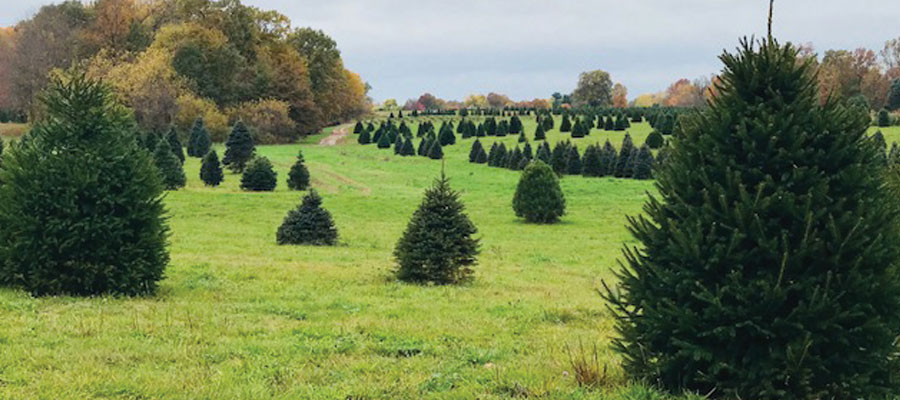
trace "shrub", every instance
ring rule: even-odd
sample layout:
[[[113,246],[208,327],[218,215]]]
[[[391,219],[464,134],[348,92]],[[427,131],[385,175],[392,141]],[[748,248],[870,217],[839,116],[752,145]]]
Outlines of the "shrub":
[[[186,185],[186,178],[182,164],[167,141],[162,141],[158,143],[157,148],[154,153],[154,160],[164,187],[167,190],[176,190]]]
[[[653,130],[648,136],[646,140],[645,139],[645,144],[649,146],[652,149],[660,149],[663,145],[665,140],[662,134],[658,130]]]
[[[277,184],[277,175],[270,161],[264,157],[259,157],[251,161],[247,166],[241,178],[241,189],[249,191],[273,191]]]
[[[289,143],[298,139],[301,133],[296,122],[291,117],[291,107],[288,102],[272,99],[262,99],[242,103],[235,107],[226,110],[231,124],[241,120],[252,129],[254,143],[267,144]]]
[[[472,274],[471,267],[476,264],[476,257],[479,252],[479,241],[472,236],[477,233],[476,228],[466,215],[458,194],[450,188],[448,179],[443,175],[425,193],[425,198],[413,215],[404,233],[395,247],[394,255],[398,265],[396,275],[399,280],[419,283],[452,284],[467,280]]]
[[[297,157],[288,174],[287,185],[291,190],[305,190],[309,187],[310,181],[310,174],[304,162],[302,151],[298,151]]]
[[[338,232],[328,211],[321,207],[322,199],[313,188],[303,199],[301,205],[288,213],[276,234],[276,240],[279,245],[337,245]]]
[[[898,392],[896,340],[900,331],[900,276],[897,271],[900,248],[896,197],[884,183],[883,169],[874,162],[876,149],[866,139],[868,113],[830,99],[820,105],[813,64],[800,61],[797,48],[767,39],[756,48],[746,40],[737,54],[725,54],[719,94],[699,117],[704,123],[682,124],[672,152],[656,173],[659,197],[649,199],[642,216],[630,219],[630,230],[639,243],[625,249],[627,266],[618,272],[619,285],[605,293],[618,318],[614,348],[622,354],[623,366],[633,379],[652,381],[669,390],[707,393],[713,390],[722,398],[771,399],[825,399],[890,398]]]
[[[234,172],[242,172],[246,168],[247,164],[255,155],[255,146],[249,131],[240,120],[234,126],[226,142],[226,149],[224,157],[222,161],[227,166]]]
[[[219,185],[224,179],[224,174],[217,154],[215,150],[210,150],[202,160],[200,172],[200,178],[204,183],[205,185],[214,187]]]
[[[208,154],[211,147],[211,140],[208,133],[205,128],[204,123],[202,118],[198,118],[195,122],[191,129],[191,133],[188,142],[188,147],[187,152],[189,156],[196,157],[203,157]]]
[[[155,292],[169,258],[166,247],[168,231],[162,198],[163,187],[151,153],[138,147],[132,133],[134,124],[129,111],[117,104],[109,88],[98,82],[77,76],[65,81],[53,79],[42,98],[45,118],[37,122],[29,133],[6,153],[0,177],[0,248],[0,284],[22,288],[36,295],[98,295],[102,294],[141,295]]]
[[[555,223],[565,212],[565,200],[559,184],[559,180],[553,170],[546,164],[538,159],[526,166],[520,178],[513,200],[513,206],[516,216],[524,218],[527,222],[538,223]]]

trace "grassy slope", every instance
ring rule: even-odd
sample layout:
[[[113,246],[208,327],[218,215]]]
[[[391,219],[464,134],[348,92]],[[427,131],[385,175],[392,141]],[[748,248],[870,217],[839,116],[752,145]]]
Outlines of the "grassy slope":
[[[439,162],[418,157],[400,158],[371,146],[320,147],[312,145],[262,147],[260,153],[271,158],[279,170],[279,187],[275,193],[244,193],[238,190],[239,176],[228,174],[223,188],[206,188],[198,181],[198,159],[187,161],[188,188],[167,195],[172,231],[172,262],[157,297],[133,299],[33,298],[16,290],[0,289],[0,398],[346,398],[506,398],[517,393],[559,398],[617,398],[649,392],[641,386],[626,385],[590,391],[577,387],[564,347],[600,345],[600,364],[611,366],[609,382],[622,383],[621,372],[606,347],[612,324],[597,292],[601,279],[609,279],[623,242],[631,241],[624,227],[625,215],[638,213],[652,182],[566,177],[562,182],[570,207],[563,223],[551,226],[527,225],[516,219],[509,208],[518,173],[466,163],[469,141],[447,149],[447,171],[484,239],[475,282],[460,287],[418,287],[391,281],[392,248],[426,188],[441,169]],[[275,245],[274,234],[285,213],[299,202],[301,194],[288,192],[283,180],[297,150],[302,147],[314,179],[339,227],[342,245],[335,248],[281,247]],[[647,127],[633,128],[642,143]],[[526,121],[526,130],[533,132],[533,121]]]

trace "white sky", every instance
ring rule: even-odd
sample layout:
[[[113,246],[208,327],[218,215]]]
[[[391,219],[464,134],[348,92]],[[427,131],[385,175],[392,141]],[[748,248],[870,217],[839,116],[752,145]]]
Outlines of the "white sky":
[[[373,86],[372,96],[377,100],[396,98],[399,102],[427,91],[446,99],[461,99],[470,93],[501,92],[515,99],[547,98],[552,92],[571,92],[581,71],[603,69],[629,88],[629,98],[643,93],[660,91],[679,78],[692,79],[717,72],[721,68],[717,57],[724,49],[733,50],[741,36],[764,35],[768,0],[555,0],[457,0],[453,1],[345,0],[244,0],[248,5],[277,10],[289,17],[295,26],[310,26],[323,30],[337,40],[347,66],[358,73]],[[818,51],[864,47],[880,50],[886,40],[900,36],[900,0],[775,0],[775,34],[781,41],[812,42]],[[31,15],[50,0],[0,0],[0,25],[10,25]]]

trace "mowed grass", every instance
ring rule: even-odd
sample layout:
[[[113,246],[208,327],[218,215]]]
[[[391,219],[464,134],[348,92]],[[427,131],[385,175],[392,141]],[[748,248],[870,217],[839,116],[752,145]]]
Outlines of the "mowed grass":
[[[626,215],[637,215],[653,182],[603,178],[564,177],[561,182],[568,201],[568,214],[557,225],[529,225],[515,218],[510,206],[519,173],[466,162],[472,138],[446,148],[446,171],[478,229],[483,245],[474,281],[461,286],[433,287],[397,283],[392,277],[392,249],[427,187],[441,172],[441,162],[419,157],[402,158],[372,145],[359,147],[351,136],[345,146],[325,147],[310,144],[259,147],[259,153],[271,159],[279,171],[279,185],[275,193],[247,193],[239,190],[239,175],[228,174],[223,187],[207,188],[198,180],[199,159],[187,160],[188,187],[166,195],[171,227],[171,263],[157,296],[142,298],[34,298],[21,291],[0,288],[0,398],[223,399],[243,398],[384,399],[499,399],[523,396],[553,399],[630,399],[663,398],[647,387],[625,381],[616,356],[607,350],[613,323],[598,292],[602,280],[611,280],[623,245],[635,245],[624,227]],[[288,191],[283,181],[298,149],[302,149],[325,206],[332,212],[341,236],[340,246],[323,248],[275,245],[275,232],[286,212],[297,205],[304,193]],[[577,383],[569,358],[592,358],[595,345],[599,361],[591,366],[602,374],[590,389]],[[617,146],[624,134],[595,132],[581,143],[611,138]],[[631,129],[639,145],[650,129],[642,123]],[[533,134],[534,120],[525,120],[529,137]],[[564,136],[553,130],[548,140],[558,141]]]

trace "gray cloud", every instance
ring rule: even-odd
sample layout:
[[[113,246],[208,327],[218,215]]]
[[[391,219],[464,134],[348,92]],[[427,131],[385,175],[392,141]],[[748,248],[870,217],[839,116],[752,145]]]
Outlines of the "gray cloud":
[[[427,91],[441,97],[462,99],[468,93],[503,92],[518,100],[546,96],[555,91],[572,91],[580,71],[602,68],[629,88],[630,95],[658,91],[679,78],[696,78],[717,72],[721,67],[716,57],[725,49],[733,49],[741,36],[764,34],[767,2],[760,0],[654,0],[618,1],[596,0],[520,1],[476,0],[438,1],[360,0],[303,1],[244,0],[248,4],[285,13],[296,26],[311,26],[325,31],[338,41],[348,67],[361,74],[373,87],[372,97],[406,99]],[[819,51],[834,48],[881,48],[885,40],[900,36],[900,2],[893,0],[860,0],[850,3],[838,0],[776,0],[775,33],[782,41],[812,42]],[[2,0],[5,4],[0,25],[8,25],[35,12],[46,0]]]

